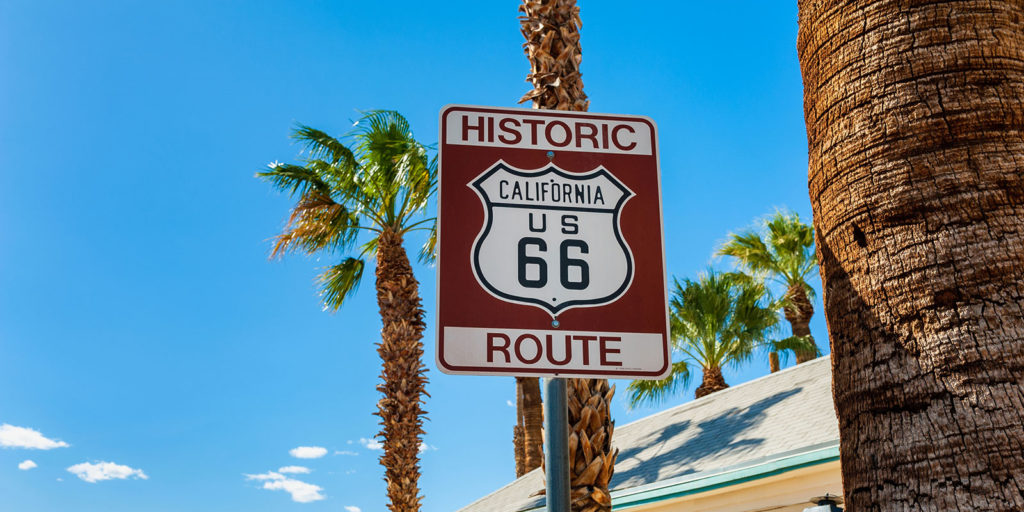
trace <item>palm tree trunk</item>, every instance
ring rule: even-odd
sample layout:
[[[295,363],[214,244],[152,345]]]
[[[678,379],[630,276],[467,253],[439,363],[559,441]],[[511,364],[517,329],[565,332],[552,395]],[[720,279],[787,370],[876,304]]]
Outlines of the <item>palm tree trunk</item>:
[[[695,398],[701,398],[709,394],[725,389],[729,387],[725,380],[719,367],[703,368],[703,373],[701,386],[696,389]]]
[[[619,449],[612,450],[612,438],[615,422],[611,420],[610,405],[616,389],[604,379],[567,379],[569,438],[568,443],[572,510],[586,512],[611,511],[609,484],[614,471],[614,465]]]
[[[425,327],[418,286],[402,243],[402,236],[386,228],[380,235],[378,244],[376,278],[377,298],[383,325],[378,352],[383,362],[382,382],[377,388],[385,395],[379,402],[377,415],[381,418],[384,455],[379,459],[385,470],[389,501],[388,508],[393,512],[410,512],[419,510],[421,497],[418,490],[419,466],[419,449],[421,444],[424,388],[427,381],[422,360],[423,351],[422,334]]]
[[[579,70],[582,57],[579,31],[581,24],[576,0],[523,0],[518,10],[523,13],[521,19],[521,31],[526,40],[524,48],[531,65],[531,73],[526,77],[535,87],[520,99],[520,103],[533,99],[533,108],[580,111],[586,111],[589,105]]]
[[[521,0],[521,30],[526,40],[524,49],[531,64],[531,72],[527,78],[534,86],[519,102],[533,100],[533,108],[581,111],[586,111],[589,105],[579,70],[582,54],[579,31],[581,24],[576,0]],[[569,438],[570,454],[571,507],[573,511],[592,512],[606,512],[611,510],[609,485],[618,451],[612,452],[611,443],[614,426],[610,413],[610,402],[615,390],[603,379],[568,379],[569,422],[572,430]]]
[[[792,305],[784,308],[784,316],[790,324],[793,336],[807,337],[812,340],[810,328],[810,321],[813,315],[814,309],[805,290],[802,286],[794,284],[787,289],[787,297]],[[817,351],[795,350],[797,365],[817,358]]]
[[[840,451],[846,503],[849,510],[1024,510],[1024,221],[1024,7],[1019,0],[874,1],[800,0],[798,48],[804,83],[804,105],[809,147],[809,184],[832,354],[833,389],[840,428]]]
[[[526,473],[526,434],[524,431],[522,415],[522,377],[515,377],[515,425],[512,429],[512,442],[515,455],[515,477],[518,478]]]
[[[780,361],[779,354],[776,350],[769,353],[769,358],[770,372],[773,373],[780,371]]]
[[[539,378],[517,377],[517,384],[522,388],[522,395],[521,399],[522,407],[523,433],[524,474],[541,466],[543,462],[543,412]]]
[[[513,428],[513,436],[514,452],[515,470],[517,478],[527,473],[525,466],[525,440],[523,410],[523,394],[521,378],[515,377],[516,389],[516,424]]]
[[[524,441],[523,426],[519,424],[513,426],[514,457],[516,478],[518,478],[526,474],[525,467]]]

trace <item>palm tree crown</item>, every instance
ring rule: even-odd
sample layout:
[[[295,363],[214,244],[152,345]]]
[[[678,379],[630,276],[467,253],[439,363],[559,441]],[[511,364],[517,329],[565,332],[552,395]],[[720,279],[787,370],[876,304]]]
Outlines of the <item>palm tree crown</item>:
[[[719,250],[717,254],[734,257],[740,267],[757,279],[778,284],[786,289],[779,304],[791,326],[793,337],[798,338],[796,348],[802,343],[806,348],[795,349],[798,363],[812,359],[819,354],[811,336],[809,323],[814,311],[811,302],[815,292],[808,280],[818,269],[814,246],[814,232],[812,227],[803,223],[796,213],[778,211],[773,215],[767,218],[759,229],[751,229],[730,235],[726,243]],[[773,351],[772,371],[778,370],[777,352]]]
[[[395,111],[370,111],[357,122],[358,128],[350,136],[354,143],[351,148],[339,140],[311,127],[300,125],[293,131],[293,138],[303,144],[306,156],[302,165],[272,163],[270,170],[256,174],[281,190],[299,197],[284,230],[276,239],[272,256],[278,256],[289,251],[346,253],[355,248],[361,232],[371,233],[372,237],[363,240],[357,257],[345,257],[340,263],[327,268],[319,277],[322,301],[326,309],[337,310],[355,290],[361,280],[366,258],[375,255],[381,234],[386,231],[401,236],[413,230],[429,230],[430,234],[420,254],[421,261],[433,259],[436,237],[436,219],[420,217],[436,187],[436,158],[427,158],[427,148],[415,140],[406,119]]]
[[[763,283],[754,281],[739,273],[720,273],[709,269],[696,280],[675,281],[670,303],[671,313],[671,332],[674,349],[684,357],[674,364],[670,374],[666,379],[658,381],[633,381],[628,388],[630,402],[636,404],[646,401],[658,401],[690,383],[690,363],[702,368],[702,385],[697,390],[697,397],[728,387],[721,375],[722,368],[737,365],[748,360],[774,330],[779,318],[767,302],[767,293]]]

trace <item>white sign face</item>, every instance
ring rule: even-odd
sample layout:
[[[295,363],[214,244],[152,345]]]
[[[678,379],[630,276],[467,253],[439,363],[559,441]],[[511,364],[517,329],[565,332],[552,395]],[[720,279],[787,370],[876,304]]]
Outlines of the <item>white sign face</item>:
[[[519,170],[499,161],[470,184],[486,208],[486,221],[473,246],[472,260],[474,273],[481,286],[496,297],[506,301],[540,307],[554,317],[562,311],[573,307],[598,306],[614,301],[628,289],[633,277],[633,257],[619,230],[619,215],[622,207],[634,194],[605,169],[599,168],[587,173],[567,173],[553,164],[531,171]]]

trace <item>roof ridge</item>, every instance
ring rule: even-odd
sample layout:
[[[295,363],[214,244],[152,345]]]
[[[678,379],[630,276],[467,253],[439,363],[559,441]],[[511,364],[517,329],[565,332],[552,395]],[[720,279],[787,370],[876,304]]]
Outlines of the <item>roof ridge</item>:
[[[788,368],[750,380],[700,398],[695,399],[641,418],[635,420],[620,427],[616,427],[617,431],[647,420],[672,412],[677,412],[684,409],[696,406],[693,404],[702,405],[708,403],[708,398],[719,398],[735,390],[766,379],[773,378],[786,373],[792,372],[798,369],[805,370],[811,367],[812,364],[819,364],[829,359],[831,355],[827,354],[801,364],[796,364]]]

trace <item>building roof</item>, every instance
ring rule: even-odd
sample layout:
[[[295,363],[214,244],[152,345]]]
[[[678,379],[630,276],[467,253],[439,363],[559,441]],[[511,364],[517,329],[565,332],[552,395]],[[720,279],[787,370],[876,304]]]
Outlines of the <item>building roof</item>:
[[[699,489],[698,482],[717,482],[718,487],[729,482],[723,475],[748,475],[763,471],[781,471],[788,467],[836,459],[838,455],[838,425],[832,399],[830,358],[826,356],[680,405],[615,429],[613,443],[620,451],[610,487],[615,507],[645,496],[644,503],[660,489]],[[528,511],[544,507],[544,496],[531,496],[544,487],[544,474],[539,468],[465,507],[460,512]]]

